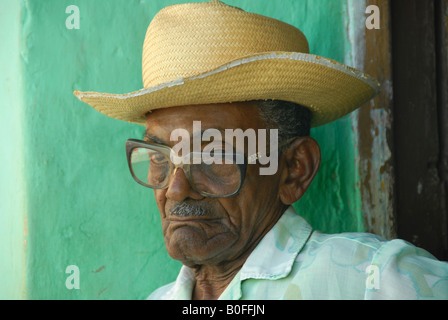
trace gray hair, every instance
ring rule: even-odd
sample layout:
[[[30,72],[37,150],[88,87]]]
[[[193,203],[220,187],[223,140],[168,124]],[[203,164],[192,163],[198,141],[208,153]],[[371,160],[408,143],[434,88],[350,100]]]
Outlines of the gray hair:
[[[256,101],[259,111],[260,116],[266,123],[267,129],[278,129],[278,134],[279,144],[289,139],[296,137],[304,137],[310,135],[311,121],[311,113],[309,109],[301,105],[295,103],[278,100],[268,100],[266,101],[262,100],[260,101]],[[285,147],[278,150],[281,152],[287,147]]]

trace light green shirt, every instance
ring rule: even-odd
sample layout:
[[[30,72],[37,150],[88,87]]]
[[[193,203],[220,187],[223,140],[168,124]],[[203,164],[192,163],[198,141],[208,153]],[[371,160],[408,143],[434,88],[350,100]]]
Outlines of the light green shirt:
[[[283,215],[276,225],[269,231],[249,257],[239,272],[221,295],[219,300],[237,300],[318,299],[322,300],[339,299],[448,299],[448,263],[439,261],[426,251],[416,247],[402,240],[387,241],[375,235],[362,233],[348,233],[329,235],[312,230],[309,224],[290,207]],[[173,299],[190,300],[195,283],[193,270],[183,265],[175,282],[160,288],[150,295],[147,299]]]

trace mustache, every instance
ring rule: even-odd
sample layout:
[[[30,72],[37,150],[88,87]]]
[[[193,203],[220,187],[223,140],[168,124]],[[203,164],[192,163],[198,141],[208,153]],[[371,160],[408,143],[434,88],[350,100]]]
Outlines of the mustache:
[[[210,213],[211,206],[207,203],[195,201],[182,201],[184,202],[179,202],[174,205],[174,207],[169,210],[170,214],[170,215],[174,215],[180,217],[191,217],[189,216],[198,217],[202,217]]]

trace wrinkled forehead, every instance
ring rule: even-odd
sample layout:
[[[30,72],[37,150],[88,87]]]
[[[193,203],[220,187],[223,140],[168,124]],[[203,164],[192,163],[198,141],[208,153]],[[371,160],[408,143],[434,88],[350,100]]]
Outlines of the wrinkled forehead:
[[[256,130],[265,128],[264,122],[260,117],[258,109],[256,104],[252,102],[246,102],[242,103],[217,104],[207,105],[202,105],[175,107],[156,110],[148,114],[146,118],[146,132],[145,136],[159,140],[154,142],[166,144],[170,141],[170,137],[173,131],[181,129],[187,131],[192,135],[196,133],[211,129],[215,129],[223,133],[227,129],[239,129],[244,130],[251,129]]]

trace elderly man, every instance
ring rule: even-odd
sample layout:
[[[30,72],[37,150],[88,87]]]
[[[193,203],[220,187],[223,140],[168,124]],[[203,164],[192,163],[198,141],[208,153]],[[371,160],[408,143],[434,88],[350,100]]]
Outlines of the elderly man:
[[[316,141],[309,136],[311,127],[323,125],[349,113],[376,95],[379,89],[378,83],[367,75],[331,60],[309,54],[307,39],[298,29],[276,20],[249,13],[216,0],[207,2],[170,6],[158,13],[148,28],[143,51],[143,79],[145,88],[136,92],[120,95],[76,91],[74,95],[99,111],[113,118],[146,125],[145,141],[129,140],[125,146],[131,175],[141,185],[152,188],[161,217],[166,248],[172,258],[182,262],[183,266],[175,282],[156,290],[148,299],[444,299],[448,298],[448,264],[437,260],[427,252],[400,240],[388,241],[369,234],[326,235],[312,229],[305,220],[295,213],[291,205],[301,198],[315,177],[320,165],[320,150]]]

